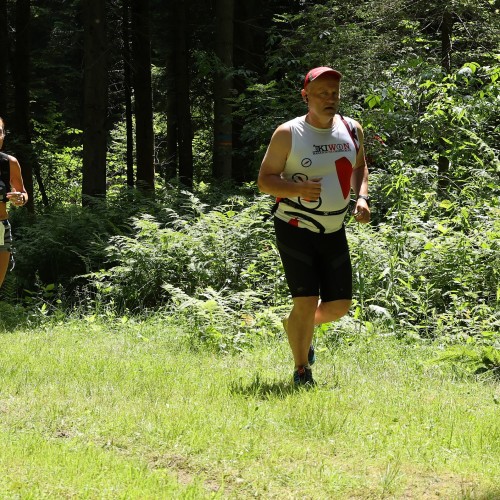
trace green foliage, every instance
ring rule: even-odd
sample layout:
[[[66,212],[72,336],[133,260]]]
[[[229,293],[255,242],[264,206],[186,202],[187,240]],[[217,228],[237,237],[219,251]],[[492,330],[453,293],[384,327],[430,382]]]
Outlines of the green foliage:
[[[249,166],[256,177],[263,157],[272,134],[276,127],[282,123],[298,115],[304,114],[305,110],[298,91],[299,86],[297,83],[293,84],[287,80],[279,82],[273,81],[266,84],[256,83],[254,79],[249,79],[245,91],[234,100],[234,116],[244,121],[241,135],[241,139],[245,147],[244,153],[251,159]]]
[[[64,211],[54,212],[38,218],[34,224],[20,226],[19,231],[23,235],[16,243],[17,254],[16,261],[16,275],[18,282],[21,287],[29,290],[34,285],[36,275],[44,284],[57,283],[69,285],[74,277],[85,272],[90,261],[91,254],[95,251],[95,246],[107,232],[102,230],[106,223],[91,211],[73,206]]]
[[[26,307],[42,316],[54,316],[71,303],[84,314],[139,315],[161,310],[181,321],[192,334],[192,339],[223,350],[247,347],[260,337],[280,333],[279,317],[291,306],[271,223],[262,219],[269,213],[271,201],[267,196],[232,195],[227,191],[200,184],[197,195],[173,188],[158,192],[156,201],[117,193],[117,199],[90,209],[64,208],[33,220],[23,219],[21,210],[14,213],[18,264],[13,275],[30,302]],[[439,338],[447,344],[472,338],[493,342],[500,330],[499,302],[500,298],[500,220],[498,207],[486,206],[474,198],[438,200],[425,169],[413,169],[403,161],[395,160],[388,165],[393,175],[374,174],[374,185],[386,195],[374,199],[374,225],[361,227],[351,221],[347,224],[354,269],[355,303],[350,320],[368,329],[378,326],[405,338]],[[474,188],[472,180],[462,186],[461,193]]]
[[[427,336],[438,336],[448,340],[461,340],[464,336],[478,338],[500,331],[498,311],[499,270],[499,193],[497,179],[500,165],[498,147],[500,134],[497,123],[498,110],[498,68],[469,63],[450,75],[444,75],[436,68],[420,59],[415,59],[405,65],[393,66],[388,73],[387,83],[365,99],[370,111],[364,114],[369,146],[375,148],[371,160],[371,191],[376,193],[374,219],[378,230],[372,239],[382,238],[381,255],[385,254],[385,266],[378,260],[377,284],[368,277],[364,280],[370,289],[368,301],[387,310],[412,332]],[[438,192],[439,183],[437,165],[438,155],[447,155],[452,167],[446,174],[446,192]],[[417,123],[411,115],[412,110],[417,110]]]
[[[178,288],[166,284],[162,286],[169,294],[171,299],[170,313],[179,320],[186,331],[191,332],[189,336],[191,345],[195,347],[200,345],[204,348],[209,347],[218,351],[239,351],[252,348],[263,339],[275,337],[281,330],[281,325],[276,308],[263,307],[263,302],[258,293],[250,289],[233,293],[226,289],[217,291],[209,287],[198,297],[190,296]]]
[[[498,225],[498,209],[485,210],[479,208],[467,211],[466,228],[460,219],[465,213],[459,210],[456,218],[447,218],[445,214],[425,221],[418,216],[423,207],[413,200],[401,211],[391,215],[388,223],[380,223],[377,228],[357,230],[351,235],[353,260],[358,291],[365,299],[366,305],[375,306],[386,310],[394,322],[404,327],[409,335],[412,331],[421,337],[438,336],[451,340],[461,339],[464,331],[470,336],[481,336],[488,333],[500,332],[499,300],[500,236]],[[368,308],[365,313],[368,317],[373,316]]]
[[[82,131],[77,129],[70,129],[65,126],[62,115],[55,110],[55,106],[48,103],[47,108],[47,114],[45,122],[34,122],[35,137],[33,145],[37,160],[41,168],[41,178],[50,205],[57,206],[67,203],[78,203],[81,198],[82,145],[80,144]],[[38,189],[35,204],[41,205],[42,200]]]
[[[28,317],[27,312],[20,304],[13,304],[0,300],[0,334],[8,331],[12,331],[18,328],[22,328],[26,326]]]
[[[278,257],[272,241],[272,230],[262,222],[264,211],[268,206],[267,200],[261,199],[249,204],[235,197],[231,203],[205,212],[205,206],[194,197],[191,201],[195,216],[181,215],[166,206],[161,216],[166,222],[162,223],[148,214],[132,219],[133,234],[112,237],[106,250],[108,268],[92,273],[90,277],[98,292],[99,300],[105,303],[111,301],[118,307],[133,310],[155,308],[168,303],[173,287],[192,297],[199,298],[210,289],[226,296],[256,290],[258,298],[268,304],[276,303],[283,295],[283,279],[278,277]]]
[[[498,64],[499,31],[494,2],[465,0],[421,3],[364,1],[356,4],[329,0],[296,2],[275,16],[273,28],[269,31],[264,74],[237,67],[232,73],[242,85],[233,100],[234,117],[242,123],[238,153],[247,160],[250,179],[256,173],[275,126],[306,111],[299,94],[308,67],[329,64],[343,71],[342,112],[358,118],[364,126],[373,206],[372,227],[348,226],[355,273],[355,307],[347,322],[372,331],[378,326],[407,339],[438,337],[445,344],[461,341],[495,344],[500,327],[500,235],[499,218],[500,70]],[[80,209],[81,129],[78,94],[80,21],[73,16],[75,2],[52,18],[50,9],[35,7],[35,33],[46,33],[37,47],[36,74],[32,86],[34,126],[33,143],[51,206],[28,218],[22,209],[11,211],[17,252],[17,266],[2,289],[2,297],[12,304],[20,292],[27,309],[42,318],[57,316],[65,304],[83,306],[82,311],[113,316],[163,309],[191,330],[193,340],[222,350],[247,348],[254,338],[280,332],[278,315],[289,301],[270,222],[261,221],[271,202],[267,197],[256,198],[254,184],[241,188],[210,184],[213,114],[210,87],[218,63],[212,55],[206,28],[198,26],[193,47],[191,94],[195,170],[198,176],[195,193],[183,192],[178,185],[158,183],[155,198],[148,199],[124,188],[125,133],[120,100],[121,78],[116,53],[111,59],[117,92],[112,93],[108,163],[108,200]],[[154,53],[156,163],[165,165],[164,144],[166,134],[164,73],[161,50]],[[441,25],[445,10],[453,14],[452,72],[445,74],[441,62]],[[153,29],[156,42],[164,25],[160,11]],[[117,29],[118,4],[112,4],[110,20]],[[448,172],[439,171],[440,156],[450,161]],[[71,61],[66,62],[66,47],[71,47]],[[35,188],[35,200],[40,208],[40,195]],[[326,326],[319,334],[330,334]]]
[[[496,378],[500,378],[500,349],[496,347],[487,345],[485,346],[455,346],[448,349],[442,354],[433,360],[434,363],[441,363],[446,362],[454,365],[461,366],[469,372],[473,374],[490,374]]]
[[[110,236],[127,233],[130,229],[128,218],[141,210],[153,210],[154,201],[144,198],[139,192],[123,190],[105,200],[95,201],[90,208],[71,204],[61,205],[47,209],[44,213],[34,217],[22,210],[14,210],[11,215],[16,253],[16,265],[14,273],[18,286],[24,289],[33,290],[37,279],[43,287],[49,284],[63,285],[69,293],[75,286],[75,278],[102,265],[105,257],[104,250]]]
[[[499,91],[498,68],[481,67],[475,63],[468,63],[452,74],[444,76],[420,59],[416,59],[405,65],[392,67],[387,76],[387,81],[367,95],[365,102],[372,111],[364,114],[364,128],[375,131],[390,148],[386,153],[394,154],[394,148],[406,157],[411,153],[414,160],[434,164],[438,153],[446,154],[455,166],[450,172],[450,181],[461,182],[480,171],[485,173],[478,178],[483,188],[492,180],[487,174],[498,173],[500,166],[497,147],[500,131],[496,122],[500,105],[496,97]],[[411,115],[411,110],[417,110],[417,122]],[[440,140],[445,141],[446,147],[441,146]]]
[[[425,110],[420,119],[424,139],[433,142],[440,137],[445,143],[444,152],[450,159],[454,167],[450,175],[452,181],[460,183],[474,174],[479,189],[488,187],[492,177],[486,174],[500,172],[500,161],[496,147],[500,138],[500,132],[496,123],[500,107],[497,97],[500,91],[500,82],[498,78],[500,68],[483,67],[471,61],[455,72],[446,76],[439,82],[428,80],[420,84],[421,99],[426,105]]]

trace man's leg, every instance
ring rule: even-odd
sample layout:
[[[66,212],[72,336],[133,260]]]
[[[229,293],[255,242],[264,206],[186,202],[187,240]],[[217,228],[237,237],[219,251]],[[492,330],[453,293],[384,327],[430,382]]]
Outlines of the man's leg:
[[[314,320],[314,324],[318,325],[335,321],[347,314],[350,308],[352,301],[348,299],[343,299],[339,300],[329,301],[325,302],[321,301],[317,307],[315,314]]]
[[[293,307],[288,318],[286,326],[286,330],[290,347],[293,355],[296,368],[300,366],[308,366],[308,356],[309,348],[311,344],[314,330],[315,316],[318,305],[318,296],[312,296],[310,297],[297,297],[293,298]]]
[[[289,315],[283,319],[283,325],[288,337],[289,344],[293,354],[296,368],[300,366],[306,366],[309,362],[310,349],[312,349],[312,342],[314,330],[314,326],[338,320],[348,312],[352,302],[353,301],[345,299],[325,302],[318,301],[318,297],[297,297],[293,299],[294,305]]]

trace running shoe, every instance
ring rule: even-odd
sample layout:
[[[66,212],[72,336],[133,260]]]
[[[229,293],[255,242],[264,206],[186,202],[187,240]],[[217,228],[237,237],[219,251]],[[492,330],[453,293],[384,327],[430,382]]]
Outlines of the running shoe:
[[[313,378],[311,368],[308,366],[303,366],[297,368],[294,372],[293,377],[293,381],[295,386],[313,386],[316,384]]]

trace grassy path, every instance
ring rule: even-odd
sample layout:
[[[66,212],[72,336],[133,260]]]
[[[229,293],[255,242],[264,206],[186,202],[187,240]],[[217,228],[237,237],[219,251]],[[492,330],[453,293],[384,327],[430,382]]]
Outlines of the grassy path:
[[[312,390],[292,391],[290,356],[283,340],[237,355],[222,355],[190,349],[174,329],[158,324],[99,325],[82,321],[43,331],[0,333],[0,498],[189,498],[366,499],[391,498],[500,499],[500,385],[492,381],[475,382],[452,374],[451,369],[425,363],[436,354],[428,347],[404,344],[388,339],[359,340],[355,344],[320,350],[314,374],[320,386]]]

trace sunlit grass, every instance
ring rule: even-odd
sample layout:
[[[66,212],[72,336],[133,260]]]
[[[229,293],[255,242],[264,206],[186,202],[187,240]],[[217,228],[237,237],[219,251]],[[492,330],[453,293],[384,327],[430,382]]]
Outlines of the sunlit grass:
[[[448,368],[426,363],[436,355],[433,347],[373,337],[330,348],[320,345],[314,372],[319,386],[312,390],[295,391],[291,386],[291,358],[284,340],[262,345],[253,350],[230,356],[191,348],[180,330],[159,322],[102,325],[81,321],[43,330],[1,335],[0,364],[0,497],[32,498],[53,497],[102,498],[207,498],[213,496],[237,498],[428,498],[500,498],[500,387],[496,381],[476,381],[457,375]]]

